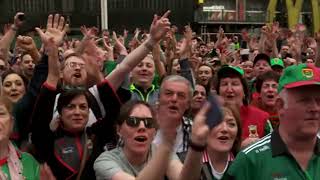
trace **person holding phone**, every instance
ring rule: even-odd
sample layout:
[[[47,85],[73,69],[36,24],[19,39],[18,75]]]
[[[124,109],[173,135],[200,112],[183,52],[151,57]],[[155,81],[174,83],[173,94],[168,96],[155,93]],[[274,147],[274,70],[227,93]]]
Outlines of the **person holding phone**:
[[[273,129],[268,119],[269,117],[268,113],[261,110],[248,104],[249,94],[248,86],[246,81],[244,78],[244,72],[241,68],[233,66],[227,65],[221,68],[217,73],[217,80],[215,86],[218,94],[223,98],[225,102],[236,105],[239,109],[242,122],[242,147],[245,147],[250,144],[256,141],[267,134]]]
[[[207,140],[207,146],[203,153],[202,161],[201,180],[213,180],[224,179],[224,174],[227,170],[231,164],[234,159],[240,148],[241,142],[241,123],[240,116],[239,112],[237,108],[231,105],[225,105],[221,108],[223,113],[223,117],[222,121],[210,130]]]
[[[241,122],[238,109],[234,105],[228,104],[221,105],[213,95],[202,107],[195,117],[193,122],[192,131],[189,142],[189,147],[184,164],[184,169],[191,169],[192,172],[188,179],[215,180],[225,179],[224,175],[239,150],[241,142]],[[213,117],[210,112],[215,110],[213,109],[218,109]]]

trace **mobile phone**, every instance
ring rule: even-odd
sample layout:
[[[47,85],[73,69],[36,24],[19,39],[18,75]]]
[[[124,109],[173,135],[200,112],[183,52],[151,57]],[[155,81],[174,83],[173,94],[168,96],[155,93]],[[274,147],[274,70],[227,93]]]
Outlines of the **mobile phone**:
[[[17,18],[21,21],[24,21],[25,19],[25,15],[23,14],[19,14]]]
[[[210,104],[210,108],[206,115],[207,117],[207,118],[206,122],[210,129],[211,129],[221,123],[223,119],[223,113],[220,105],[215,95],[209,94],[208,99],[208,100]]]

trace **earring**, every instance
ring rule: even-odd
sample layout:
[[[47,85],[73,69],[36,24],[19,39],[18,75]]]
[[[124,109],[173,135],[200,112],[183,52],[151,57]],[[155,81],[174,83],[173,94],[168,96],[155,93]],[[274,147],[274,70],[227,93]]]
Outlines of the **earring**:
[[[117,143],[117,147],[123,147],[124,145],[124,141],[122,137],[120,135]]]

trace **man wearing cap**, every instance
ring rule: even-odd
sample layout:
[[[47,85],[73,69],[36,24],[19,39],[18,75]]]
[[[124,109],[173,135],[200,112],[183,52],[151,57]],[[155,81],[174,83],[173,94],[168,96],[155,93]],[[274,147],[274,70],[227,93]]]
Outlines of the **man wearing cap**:
[[[270,70],[271,70],[270,59],[270,58],[267,54],[261,53],[259,54],[255,57],[253,62],[254,68],[254,72],[255,76],[258,76]]]
[[[254,58],[253,65],[253,72],[255,77],[249,82],[249,85],[250,91],[252,95],[252,99],[255,99],[259,97],[259,95],[256,91],[255,87],[256,79],[257,76],[261,75],[266,72],[272,70],[271,67],[270,61],[270,57],[267,54],[261,53]]]
[[[282,59],[278,58],[272,58],[270,62],[272,70],[274,71],[281,76],[284,68],[284,63]]]
[[[291,66],[285,69],[283,74],[280,79],[278,88],[279,98],[276,103],[280,119],[280,124],[278,129],[274,130],[271,134],[266,136],[254,144],[248,147],[238,154],[236,159],[228,170],[227,175],[229,179],[242,180],[271,179],[278,179],[296,180],[300,179],[311,180],[316,180],[320,179],[320,140],[317,136],[317,133],[320,129],[320,69],[310,64],[300,64]]]

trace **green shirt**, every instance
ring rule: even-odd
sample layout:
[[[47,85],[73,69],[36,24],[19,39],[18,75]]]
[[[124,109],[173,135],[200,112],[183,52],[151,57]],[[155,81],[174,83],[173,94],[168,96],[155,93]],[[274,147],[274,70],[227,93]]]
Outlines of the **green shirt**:
[[[229,179],[242,180],[310,180],[320,180],[320,141],[318,138],[313,157],[309,161],[307,170],[305,171],[301,169],[295,158],[291,155],[282,139],[279,134],[278,129],[274,131],[260,140],[252,145],[248,147],[238,154],[236,159],[228,170],[227,175]]]
[[[40,166],[38,162],[28,153],[23,152],[21,153],[20,154],[20,160],[22,164],[23,168],[23,175],[25,178],[25,180],[39,180],[40,178]],[[2,171],[3,172],[9,177],[8,179],[10,180],[11,178],[9,172],[8,164],[5,162],[4,164],[0,164],[0,167]]]

